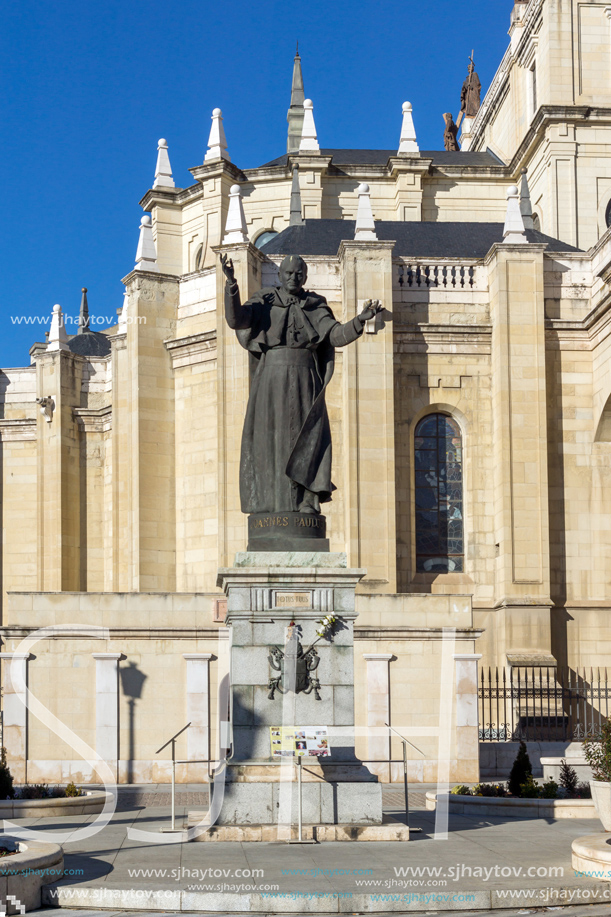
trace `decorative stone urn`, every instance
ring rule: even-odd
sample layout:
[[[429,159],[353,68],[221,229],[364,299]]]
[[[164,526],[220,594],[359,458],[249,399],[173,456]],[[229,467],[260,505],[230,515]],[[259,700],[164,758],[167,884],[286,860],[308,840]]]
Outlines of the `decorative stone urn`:
[[[591,779],[590,784],[592,797],[596,811],[605,831],[611,832],[611,782],[605,782]]]

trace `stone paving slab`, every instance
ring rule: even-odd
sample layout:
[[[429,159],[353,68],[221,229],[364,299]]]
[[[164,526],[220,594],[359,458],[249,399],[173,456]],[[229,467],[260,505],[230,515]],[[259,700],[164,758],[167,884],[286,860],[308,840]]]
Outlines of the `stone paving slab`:
[[[378,843],[329,843],[299,847],[281,843],[241,844],[164,844],[158,832],[147,843],[127,837],[129,827],[153,832],[169,822],[169,807],[149,807],[117,812],[109,825],[97,836],[64,846],[66,867],[83,870],[83,875],[67,877],[47,890],[45,902],[110,914],[121,911],[193,912],[278,914],[409,913],[478,912],[480,916],[492,908],[498,917],[508,906],[535,909],[575,903],[609,901],[605,914],[611,914],[611,884],[575,875],[571,865],[571,841],[578,836],[602,832],[598,820],[547,821],[450,816],[448,840],[434,840],[435,812],[412,810],[409,824],[423,829],[406,844]],[[45,833],[91,822],[94,816],[57,819],[24,819],[20,821]],[[188,808],[177,807],[177,824],[182,825]],[[524,875],[533,866],[535,875]]]
[[[609,905],[586,905],[585,906],[538,909],[502,909],[470,911],[461,911],[461,917],[523,917],[527,915],[545,914],[552,915],[556,914],[560,917],[609,917]],[[181,912],[134,911],[116,910],[87,910],[62,908],[62,917],[174,917]],[[50,917],[48,909],[27,912],[32,917]],[[412,917],[425,917],[431,911],[412,912]],[[219,912],[218,917],[238,917],[237,913]],[[330,917],[329,913],[318,912],[318,917]],[[259,917],[272,917],[271,912]]]

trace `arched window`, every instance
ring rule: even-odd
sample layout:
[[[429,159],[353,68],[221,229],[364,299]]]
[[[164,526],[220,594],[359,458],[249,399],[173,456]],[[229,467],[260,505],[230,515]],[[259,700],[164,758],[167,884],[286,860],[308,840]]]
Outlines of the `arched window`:
[[[611,199],[608,204],[606,209],[605,220],[607,228],[611,227]]]
[[[257,249],[261,249],[264,245],[270,241],[278,235],[278,232],[273,230],[265,230],[255,240],[254,244]]]
[[[464,568],[463,502],[462,467],[462,440],[459,426],[453,418],[443,414],[427,415],[416,427],[415,438],[416,572],[462,572]]]
[[[535,230],[540,232],[541,230],[540,217],[535,211],[532,216],[533,222],[533,227]]]
[[[201,270],[202,266],[203,254],[203,244],[200,244],[196,252],[194,260],[194,270],[197,271]]]

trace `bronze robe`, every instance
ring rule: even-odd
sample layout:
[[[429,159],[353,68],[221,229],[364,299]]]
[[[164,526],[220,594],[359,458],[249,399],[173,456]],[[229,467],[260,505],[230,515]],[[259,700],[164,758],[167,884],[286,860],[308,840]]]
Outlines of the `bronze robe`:
[[[334,348],[351,343],[362,334],[363,326],[358,317],[343,325],[336,320],[324,297],[304,291],[298,298],[279,288],[262,289],[241,307],[237,285],[227,283],[225,293],[226,316],[229,326],[235,328],[240,344],[259,361],[252,380],[242,437],[240,468],[240,492],[242,513],[297,512],[306,490],[316,495],[320,503],[328,502],[334,489],[331,479],[332,448],[330,427],[324,394],[334,371]]]

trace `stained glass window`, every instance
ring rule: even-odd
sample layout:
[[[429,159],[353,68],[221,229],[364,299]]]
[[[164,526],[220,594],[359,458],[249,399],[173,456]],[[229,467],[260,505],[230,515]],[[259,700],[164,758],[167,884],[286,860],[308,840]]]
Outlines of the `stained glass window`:
[[[418,425],[415,434],[415,506],[416,528],[416,568],[418,572],[462,572],[464,567],[463,504],[462,469],[462,440],[459,426],[451,417],[441,414],[427,415]]]

